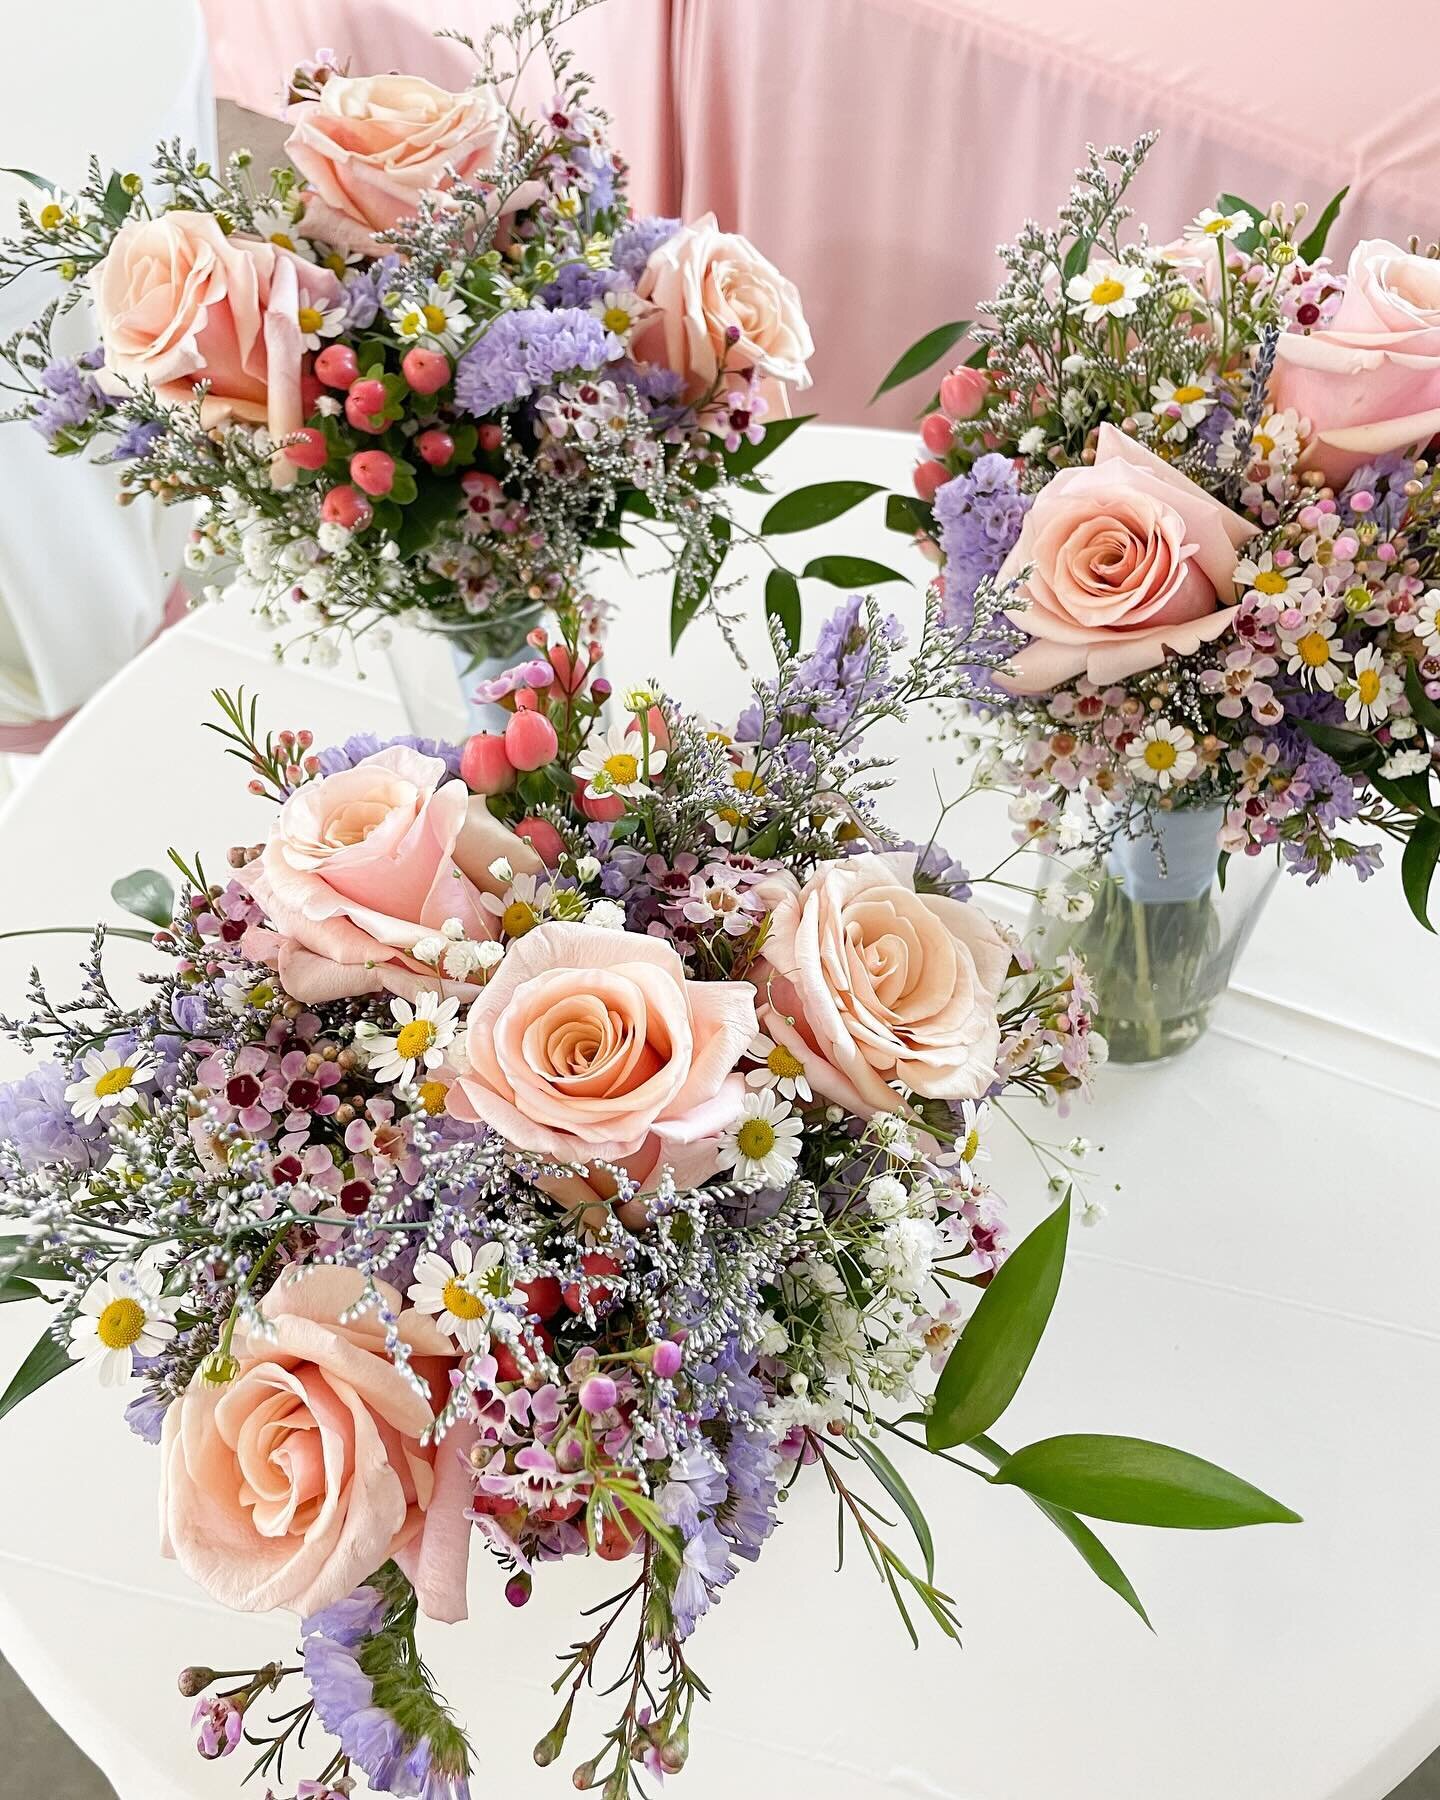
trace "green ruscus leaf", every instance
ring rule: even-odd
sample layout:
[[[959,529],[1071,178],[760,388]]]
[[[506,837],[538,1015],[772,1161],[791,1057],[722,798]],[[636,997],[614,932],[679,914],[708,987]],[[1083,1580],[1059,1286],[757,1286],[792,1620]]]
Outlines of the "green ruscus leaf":
[[[877,484],[850,479],[809,485],[786,494],[769,509],[762,523],[762,534],[769,535],[806,530],[831,521],[849,511],[871,495],[883,491]]]
[[[878,386],[871,398],[871,405],[886,393],[910,380],[939,361],[970,329],[971,321],[961,320],[939,326],[916,341],[902,354]]]
[[[811,560],[802,571],[803,577],[821,580],[835,586],[851,589],[861,589],[898,581],[908,583],[908,578],[884,564],[865,557],[837,553]]]
[[[1126,1523],[1178,1529],[1215,1530],[1267,1523],[1296,1523],[1301,1516],[1242,1479],[1195,1455],[1144,1439],[1075,1433],[1046,1439],[1019,1450],[1006,1459],[990,1479],[997,1485],[1016,1485],[1035,1498],[1079,1514]]]
[[[1401,864],[1402,885],[1408,903],[1416,919],[1429,931],[1436,931],[1428,912],[1429,896],[1437,865],[1440,861],[1440,823],[1426,817],[1417,822],[1405,846]]]
[[[765,610],[767,618],[779,620],[792,654],[798,652],[802,625],[802,608],[798,582],[790,571],[776,567],[768,575],[765,588]]]
[[[7,1414],[24,1399],[71,1366],[72,1360],[68,1351],[47,1334],[40,1338],[0,1397],[0,1419]]]

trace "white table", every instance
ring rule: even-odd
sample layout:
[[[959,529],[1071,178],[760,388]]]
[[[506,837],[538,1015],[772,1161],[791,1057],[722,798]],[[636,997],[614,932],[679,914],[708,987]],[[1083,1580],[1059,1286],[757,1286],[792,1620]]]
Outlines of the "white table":
[[[1009,1443],[1076,1428],[1151,1434],[1222,1461],[1304,1512],[1303,1527],[1193,1536],[1101,1527],[1150,1607],[1155,1637],[1095,1582],[1032,1507],[916,1457],[909,1471],[938,1530],[941,1581],[957,1596],[966,1644],[911,1652],[885,1595],[860,1564],[835,1577],[832,1512],[814,1482],[802,1487],[760,1566],[733,1583],[694,1648],[714,1692],[679,1790],[694,1800],[741,1794],[878,1800],[1379,1800],[1440,1741],[1440,1449],[1433,1421],[1440,1384],[1440,1208],[1435,1183],[1440,955],[1381,880],[1309,892],[1282,882],[1209,1037],[1172,1068],[1111,1075],[1076,1127],[1104,1146],[1110,1219],[1079,1238],[1050,1333],[1002,1436]],[[197,1800],[233,1793],[237,1769],[194,1759],[173,1672],[189,1660],[261,1661],[287,1646],[285,1621],[223,1614],[155,1554],[155,1454],[128,1435],[109,1396],[75,1372],[0,1426],[0,1648],[128,1800]],[[105,896],[112,875],[162,860],[165,846],[254,839],[261,814],[198,725],[216,681],[259,688],[275,724],[309,725],[323,742],[357,728],[404,729],[389,682],[273,668],[244,618],[211,611],[167,636],[103,691],[0,816],[0,928],[114,916]],[[479,1746],[478,1795],[569,1793],[564,1772],[534,1770],[529,1748],[550,1723],[549,1656],[570,1639],[575,1611],[608,1590],[605,1568],[567,1568],[541,1582],[529,1608],[511,1613],[483,1556],[471,1591],[477,1624],[429,1630],[426,1651]],[[659,673],[721,715],[740,689],[707,627],[695,627],[670,671],[663,650],[668,587],[642,588],[615,631],[612,679]],[[845,472],[898,482],[911,453],[903,438],[810,430],[785,453],[785,485]],[[0,943],[0,1003],[12,1006],[35,957],[63,988],[77,940]],[[918,721],[906,737],[897,816],[926,831],[931,748]],[[795,546],[794,566],[824,543],[893,559],[904,550],[859,516]],[[1005,838],[1003,819],[984,805],[944,835],[978,867]],[[14,1367],[38,1330],[34,1313],[15,1305],[0,1312],[0,1366]],[[1032,1215],[1035,1184],[1018,1151],[1003,1151],[996,1176]],[[806,596],[812,630],[827,596]],[[117,967],[145,954],[120,943]]]

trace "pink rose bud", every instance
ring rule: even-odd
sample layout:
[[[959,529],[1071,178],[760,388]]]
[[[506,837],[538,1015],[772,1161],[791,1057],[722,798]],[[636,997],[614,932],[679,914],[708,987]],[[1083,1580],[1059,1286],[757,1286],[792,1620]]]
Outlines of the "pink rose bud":
[[[432,428],[421,433],[415,441],[416,450],[423,461],[431,467],[442,467],[452,459],[455,453],[455,442],[449,433],[439,428]]]
[[[989,390],[989,383],[981,370],[962,366],[943,378],[940,387],[940,404],[943,412],[953,423],[971,419],[979,413]]]
[[[326,346],[317,354],[314,365],[315,376],[329,387],[342,390],[350,388],[359,377],[359,364],[354,350],[346,345],[332,344]]]
[[[504,738],[506,752],[515,768],[527,772],[537,770],[552,760],[558,752],[558,736],[549,719],[537,711],[524,710],[516,712],[507,725]]]
[[[543,818],[527,817],[516,828],[516,835],[529,842],[548,867],[556,867],[564,851],[564,842],[555,827]]]
[[[666,1379],[671,1379],[679,1372],[682,1362],[682,1351],[680,1345],[672,1340],[667,1340],[655,1345],[652,1360],[652,1367],[657,1376]]]
[[[306,427],[294,433],[295,441],[287,445],[284,453],[288,460],[299,468],[312,471],[322,468],[328,459],[328,448],[323,432],[317,429]]]
[[[462,749],[460,768],[462,777],[472,791],[487,796],[504,793],[514,786],[517,771],[507,755],[504,735],[481,732],[467,739]]]
[[[401,362],[402,372],[409,386],[422,395],[433,395],[450,381],[451,367],[448,357],[444,353],[424,347],[416,346],[407,351]]]
[[[371,450],[357,453],[350,458],[349,469],[353,482],[366,493],[379,498],[389,493],[394,484],[395,464],[393,457],[383,450]]]
[[[592,1415],[601,1414],[614,1407],[617,1397],[617,1388],[613,1379],[603,1373],[589,1376],[579,1389],[579,1399],[582,1409]]]
[[[485,423],[478,428],[478,443],[481,450],[487,452],[493,452],[499,449],[503,441],[503,433],[499,425],[492,423]]]
[[[321,516],[325,522],[339,525],[349,530],[362,530],[373,518],[373,511],[367,499],[356,487],[345,484],[331,489],[325,496],[321,506]]]
[[[926,416],[921,425],[920,435],[926,448],[936,456],[944,456],[953,446],[953,426],[951,421],[943,412],[935,412]]]
[[[927,503],[931,501],[939,487],[951,478],[950,472],[944,464],[933,460],[926,460],[917,464],[912,477],[915,490],[918,496]]]

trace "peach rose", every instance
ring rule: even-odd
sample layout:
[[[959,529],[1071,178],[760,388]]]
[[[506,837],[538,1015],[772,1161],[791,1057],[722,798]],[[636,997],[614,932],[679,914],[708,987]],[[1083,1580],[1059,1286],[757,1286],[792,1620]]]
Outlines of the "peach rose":
[[[1042,693],[1082,673],[1102,686],[1161,664],[1168,653],[1189,654],[1228,630],[1238,608],[1232,603],[1237,550],[1256,528],[1114,426],[1102,425],[1094,465],[1063,469],[1039,492],[996,579],[1003,584],[1030,570],[1020,590],[1029,602],[1006,615],[1034,640],[1013,656],[1014,676],[996,676],[999,685],[1016,694]]]
[[[1430,257],[1406,253],[1385,239],[1360,241],[1350,259],[1343,297],[1330,325],[1309,332],[1287,331],[1280,336],[1269,396],[1274,409],[1292,409],[1309,421],[1311,436],[1301,466],[1318,468],[1337,487],[1360,465],[1388,453],[1422,447],[1440,432],[1440,264]]]
[[[991,1087],[999,1041],[997,1000],[1011,961],[1011,951],[987,916],[974,905],[914,890],[912,854],[863,854],[824,863],[801,887],[788,875],[777,876],[755,890],[772,908],[764,955],[773,978],[761,981],[760,1027],[799,1059],[815,1092],[861,1116],[906,1109],[894,1083],[923,1096],[951,1099],[975,1098]]]
[[[713,1140],[738,1117],[745,1087],[733,1070],[756,1032],[754,993],[748,983],[689,981],[676,950],[659,938],[558,921],[537,927],[510,945],[500,966],[470,1010],[466,1042],[469,1064],[449,1089],[447,1105],[457,1116],[486,1123],[517,1148],[563,1164],[647,1158],[647,1174],[661,1157],[683,1185],[693,1185],[697,1161],[713,1171]]]
[[[709,391],[722,370],[756,370],[770,404],[787,407],[783,383],[804,390],[812,382],[805,362],[815,349],[797,290],[744,236],[720,232],[714,213],[680,229],[652,253],[635,289],[654,309],[637,331],[632,345],[636,359],[666,366],[685,378],[690,399]]]
[[[464,180],[482,179],[500,161],[510,125],[503,101],[494,86],[486,83],[453,94],[419,77],[395,74],[353,78],[331,75],[315,100],[298,103],[292,110],[295,126],[284,148],[308,185],[304,220],[306,232],[340,248],[379,256],[388,248],[373,236],[418,213],[421,195],[445,189],[451,168]],[[528,202],[512,195],[505,210]]]
[[[210,384],[199,412],[206,428],[237,420],[266,425],[275,438],[292,433],[303,424],[301,309],[323,309],[338,303],[342,291],[334,275],[268,242],[226,235],[212,215],[173,210],[155,218],[127,220],[88,277],[107,362],[97,378],[111,393],[126,393],[126,385],[148,383],[160,400],[174,405],[192,401],[197,383]]]
[[[495,936],[495,918],[481,903],[481,893],[502,893],[505,887],[489,870],[503,856],[516,873],[539,874],[544,864],[530,845],[493,817],[482,798],[471,796],[463,781],[448,779],[444,761],[398,745],[367,757],[350,769],[304,783],[281,806],[262,853],[236,876],[266,913],[273,930],[252,929],[245,941],[246,952],[277,967],[283,987],[295,999],[310,1003],[383,990],[412,998],[421,987],[467,998],[480,990],[474,982],[445,980],[410,954],[418,940],[435,935],[446,921],[457,917],[472,940]]]
[[[364,1288],[357,1270],[317,1266],[272,1287],[260,1307],[275,1335],[254,1335],[234,1347],[241,1373],[223,1387],[199,1379],[166,1412],[162,1440],[161,1545],[199,1585],[228,1607],[249,1612],[284,1607],[306,1615],[342,1599],[392,1556],[402,1560],[429,1617],[464,1617],[469,1485],[461,1457],[468,1444],[451,1432],[437,1444],[419,1442],[447,1394],[455,1349],[427,1317],[401,1309],[400,1294],[379,1284],[413,1353],[412,1368],[430,1384],[432,1399],[420,1395],[384,1352],[384,1332],[373,1312],[340,1324]]]

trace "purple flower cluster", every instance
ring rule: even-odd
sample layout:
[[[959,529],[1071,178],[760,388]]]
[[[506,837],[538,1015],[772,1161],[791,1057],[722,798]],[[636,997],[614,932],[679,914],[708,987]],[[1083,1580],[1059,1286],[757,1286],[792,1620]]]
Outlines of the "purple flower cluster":
[[[64,1094],[70,1078],[61,1064],[49,1060],[20,1080],[0,1086],[0,1140],[15,1145],[26,1168],[33,1169],[44,1163],[67,1162],[79,1168],[91,1168],[108,1157],[105,1123],[99,1117],[87,1124],[76,1118]]]
[[[103,350],[95,349],[74,360],[60,361],[49,365],[40,372],[40,383],[49,397],[39,404],[31,422],[53,448],[62,433],[82,425],[94,415],[106,409],[109,402],[93,378],[92,371],[103,364]]]
[[[813,652],[800,663],[783,696],[783,709],[788,720],[813,719],[818,726],[831,731],[840,731],[862,710],[884,702],[891,679],[888,672],[889,653],[904,643],[903,627],[893,614],[881,620],[878,642],[872,641],[862,596],[851,596],[822,624]],[[744,742],[757,741],[761,727],[762,709],[757,703],[744,710],[737,723],[737,737]],[[771,723],[771,737],[777,742],[780,735],[779,723]],[[772,711],[776,700],[772,686],[768,691]]]
[[[918,889],[942,894],[950,898],[962,901],[970,901],[973,892],[966,867],[952,857],[944,847],[932,839],[926,845],[912,840],[899,841],[894,846],[895,850],[916,854],[915,883]],[[869,847],[862,842],[856,844],[857,853]]]
[[[617,272],[609,266],[596,269],[582,262],[572,262],[561,267],[555,279],[540,291],[539,297],[547,307],[554,309],[587,308],[618,283]]]
[[[401,257],[393,254],[383,257],[366,269],[352,271],[345,276],[343,294],[346,310],[345,331],[362,331],[372,326],[380,310],[382,298],[392,285],[395,271],[400,267]]]
[[[117,461],[133,460],[146,456],[166,434],[165,426],[157,420],[131,422],[119,436],[111,452],[111,459]]]
[[[455,372],[455,403],[473,416],[482,417],[502,409],[563,378],[579,374],[595,374],[621,355],[620,341],[592,314],[570,306],[548,312],[533,310],[500,314],[461,358]]]
[[[653,216],[633,221],[616,236],[612,252],[613,264],[633,282],[638,280],[653,253],[679,231],[682,222],[677,218]]]
[[[944,623],[967,637],[974,623],[975,595],[983,580],[995,576],[1017,539],[1031,499],[1020,492],[1016,470],[1009,458],[991,452],[978,457],[971,470],[942,485],[935,493],[933,506],[946,565]]]
[[[384,738],[372,733],[360,733],[347,738],[343,744],[322,749],[317,754],[321,774],[327,776],[349,769],[370,756],[394,747],[408,747],[426,756],[437,757],[443,760],[450,775],[458,777],[460,769],[460,747],[454,743],[404,734]]]

